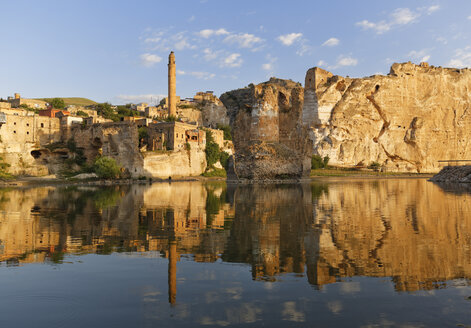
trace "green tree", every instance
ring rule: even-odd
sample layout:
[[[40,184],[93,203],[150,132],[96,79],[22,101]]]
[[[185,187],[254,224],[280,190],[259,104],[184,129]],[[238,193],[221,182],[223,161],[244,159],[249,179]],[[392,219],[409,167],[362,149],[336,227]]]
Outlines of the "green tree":
[[[51,98],[53,99],[48,99],[48,102],[53,108],[58,109],[64,109],[65,105],[65,103],[63,99],[61,98]]]
[[[323,158],[321,156],[317,155],[313,155],[311,161],[311,169],[327,168],[330,157],[326,156]]]
[[[140,141],[142,139],[147,140],[148,136],[147,128],[145,127],[142,127],[138,128],[138,137]]]
[[[120,177],[121,173],[121,166],[117,164],[117,163],[113,158],[105,156],[101,156],[103,157],[99,157],[95,160],[94,167],[95,173],[96,173],[98,177],[105,179],[115,179]]]
[[[224,140],[232,140],[231,129],[232,128],[228,125],[219,124],[218,122],[217,127],[218,129],[223,130],[224,134]]]
[[[206,131],[206,147],[205,151],[206,155],[206,159],[208,167],[212,166],[214,164],[219,160],[220,156],[220,150],[218,144],[214,142],[214,139],[210,130]]]
[[[81,110],[80,110],[76,112],[76,115],[79,116],[84,117],[88,117],[89,115],[85,112]]]
[[[106,103],[97,104],[96,107],[97,113],[105,118],[110,119],[116,122],[120,120],[119,116],[113,109],[110,103],[104,102]]]
[[[221,150],[219,159],[222,166],[227,170],[228,160],[230,156],[227,152]]]

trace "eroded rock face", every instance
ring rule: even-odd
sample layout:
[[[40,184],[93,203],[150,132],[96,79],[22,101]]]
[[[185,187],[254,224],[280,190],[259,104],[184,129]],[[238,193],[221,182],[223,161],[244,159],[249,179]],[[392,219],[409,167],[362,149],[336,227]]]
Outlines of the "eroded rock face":
[[[311,68],[306,74],[305,113],[311,113],[314,124],[311,136],[314,143],[314,153],[330,157],[330,164],[345,166],[367,165],[373,162],[379,162],[388,171],[437,172],[439,168],[438,160],[471,158],[471,145],[470,141],[471,125],[471,70],[432,67],[425,63],[418,65],[410,63],[392,64],[389,75],[385,76],[377,75],[365,78],[354,79],[337,76],[318,68]]]
[[[221,96],[221,100],[226,107],[233,133],[233,139],[235,151],[234,160],[234,170],[238,179],[245,179],[263,180],[270,179],[297,179],[309,176],[312,144],[307,135],[310,122],[303,122],[303,109],[304,89],[296,82],[272,78],[267,82],[228,92]]]

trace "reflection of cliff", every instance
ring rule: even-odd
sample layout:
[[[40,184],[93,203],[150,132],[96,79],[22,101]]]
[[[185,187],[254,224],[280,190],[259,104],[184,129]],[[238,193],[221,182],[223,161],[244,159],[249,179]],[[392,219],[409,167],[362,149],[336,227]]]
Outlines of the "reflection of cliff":
[[[150,186],[125,186],[105,188],[92,188],[86,187],[17,189],[0,191],[0,260],[13,265],[25,262],[60,261],[65,253],[97,253],[106,254],[116,251],[156,251],[172,260],[171,272],[173,284],[177,274],[176,267],[180,254],[192,254],[195,261],[211,262],[221,257],[225,261],[251,264],[253,279],[274,280],[281,273],[305,274],[309,283],[318,287],[352,276],[391,277],[397,290],[432,289],[450,279],[471,277],[471,195],[446,193],[439,187],[424,180],[358,180],[349,182],[332,182],[328,184],[296,185],[240,185],[236,187],[216,184],[186,183],[158,184]],[[174,294],[173,285],[169,296]]]
[[[252,274],[255,279],[273,279],[276,274],[283,272],[295,272],[302,273],[304,269],[304,246],[302,241],[312,215],[312,208],[311,191],[309,186],[292,185],[280,186],[250,185],[238,187],[235,194],[235,217],[231,231],[231,236],[222,259],[232,262],[247,262],[252,264]]]
[[[471,278],[471,251],[469,247],[471,240],[471,195],[455,196],[445,194],[432,184],[422,180],[408,180],[386,181],[376,182],[360,182],[347,185],[330,185],[328,196],[322,196],[316,210],[315,226],[319,227],[310,233],[310,240],[315,274],[311,275],[312,282],[321,284],[325,281],[331,281],[333,275],[341,277],[358,275],[381,276],[392,276],[397,290],[432,289],[437,283],[456,278]]]
[[[332,183],[327,186],[314,184],[309,188],[298,186],[270,187],[244,186],[237,189],[235,196],[235,217],[229,243],[222,258],[227,261],[252,263],[252,274],[255,279],[274,279],[277,274],[284,272],[301,273],[306,266],[307,281],[317,286],[335,282],[343,277],[362,275],[378,277],[392,277],[397,290],[430,289],[447,280],[459,278],[471,278],[471,195],[456,196],[445,194],[437,187],[423,180],[392,180],[343,183]]]

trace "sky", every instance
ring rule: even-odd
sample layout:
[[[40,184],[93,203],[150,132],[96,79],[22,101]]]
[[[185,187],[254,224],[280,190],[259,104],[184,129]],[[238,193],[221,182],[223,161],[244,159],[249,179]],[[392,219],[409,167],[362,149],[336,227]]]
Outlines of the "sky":
[[[175,51],[177,71],[177,95],[183,98],[193,96],[196,92],[211,90],[218,96],[227,91],[266,81],[273,76],[303,83],[306,71],[311,67],[318,66],[341,76],[360,77],[376,74],[387,74],[392,63],[410,61],[417,63],[427,61],[431,65],[449,67],[471,67],[471,0],[341,1],[292,0],[288,1],[236,0],[137,0],[131,1],[109,0],[52,1],[48,0],[0,0],[0,97],[5,98],[18,91],[24,98],[55,97],[85,97],[100,102],[119,104],[144,102],[155,103],[167,94],[167,64],[170,51]]]

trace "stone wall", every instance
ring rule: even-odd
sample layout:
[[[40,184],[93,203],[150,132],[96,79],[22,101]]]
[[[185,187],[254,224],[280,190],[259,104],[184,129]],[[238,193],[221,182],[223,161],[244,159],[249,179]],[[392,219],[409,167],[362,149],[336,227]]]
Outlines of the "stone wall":
[[[176,152],[147,152],[143,153],[143,175],[158,178],[162,178],[166,179],[170,177],[175,178],[175,177],[198,176],[204,172],[206,168],[206,156],[204,151],[193,147],[190,151],[185,150]]]
[[[28,111],[10,110],[5,112],[7,122],[0,127],[0,153],[4,161],[11,165],[6,169],[9,173],[17,175],[46,175],[57,168],[57,161],[61,154],[52,154],[46,149],[41,150],[44,154],[46,151],[49,155],[49,159],[44,160],[44,157],[41,159],[34,157],[40,155],[41,149],[46,145],[61,140],[60,121],[58,118],[41,117]]]
[[[469,109],[471,102],[471,70],[434,67],[427,64],[415,65],[411,63],[393,64],[387,76],[378,75],[355,79],[332,75],[316,68],[309,70],[306,76],[306,93],[309,97],[304,106],[306,111],[314,114],[314,123],[311,135],[314,145],[314,152],[322,156],[329,156],[330,164],[344,166],[366,166],[373,162],[378,162],[387,171],[436,172],[440,169],[438,160],[459,159],[471,159],[471,113]]]
[[[92,163],[98,155],[108,156],[114,158],[126,171],[130,176],[137,177],[142,175],[146,175],[143,169],[143,158],[138,147],[138,138],[137,125],[133,122],[118,122],[114,123],[95,124],[84,126],[72,126],[71,136],[75,141],[78,147],[84,150],[84,154],[88,163]]]
[[[226,107],[232,129],[235,152],[234,162],[236,175],[240,179],[253,179],[258,180],[288,178],[297,179],[309,176],[312,145],[307,135],[307,129],[311,124],[303,119],[303,88],[296,82],[272,78],[267,82],[228,92],[221,96],[221,100]]]

